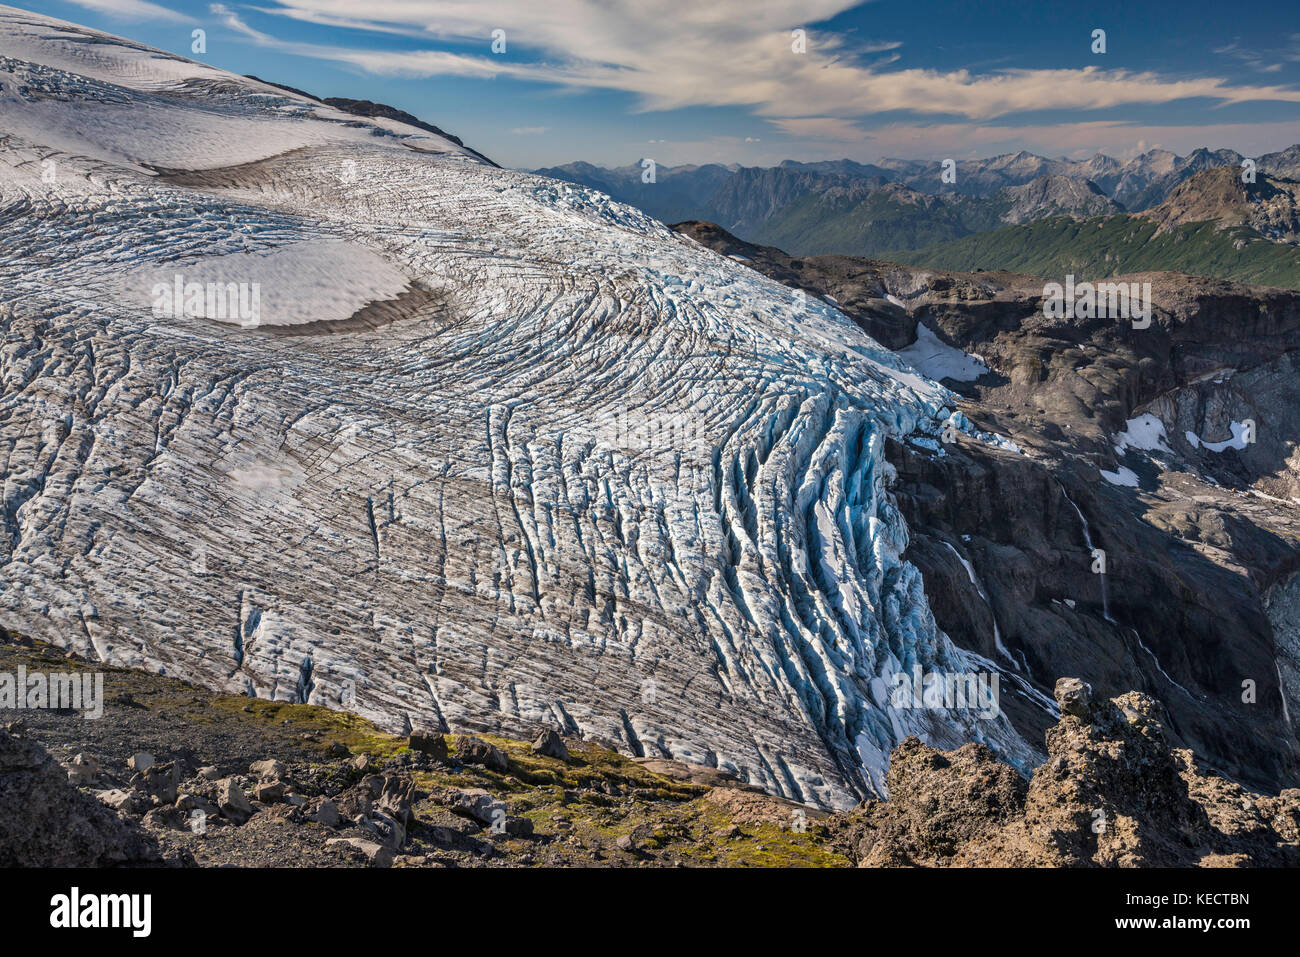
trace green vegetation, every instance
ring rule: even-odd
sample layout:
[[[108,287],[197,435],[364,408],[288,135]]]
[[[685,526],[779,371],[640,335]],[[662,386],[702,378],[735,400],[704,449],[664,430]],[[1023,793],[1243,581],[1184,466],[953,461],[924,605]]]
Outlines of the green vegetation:
[[[1271,242],[1246,226],[1219,230],[1214,222],[1191,223],[1156,236],[1156,224],[1138,216],[1118,215],[1079,221],[1060,216],[1019,226],[1004,227],[919,249],[901,249],[880,256],[904,264],[959,271],[1006,270],[1053,278],[1071,274],[1082,280],[1094,280],[1125,273],[1164,270],[1286,288],[1300,288],[1300,248]]]
[[[1010,203],[1002,198],[957,197],[946,202],[906,202],[886,192],[875,192],[859,201],[816,194],[807,196],[786,206],[756,232],[753,241],[776,246],[794,255],[834,254],[879,257],[884,250],[928,246],[996,227]]]
[[[481,787],[508,805],[511,813],[530,819],[539,838],[555,840],[554,861],[579,865],[640,862],[694,866],[780,867],[843,867],[852,865],[828,819],[809,809],[805,830],[790,827],[790,806],[759,794],[760,813],[747,812],[734,820],[731,805],[706,785],[664,775],[608,747],[569,738],[569,762],[534,753],[530,742],[486,734],[476,734],[506,754],[509,768],[502,772],[475,765],[438,764],[409,772],[424,794],[412,805],[418,820],[431,821],[449,813],[433,792]],[[86,750],[103,757],[140,748],[160,754],[179,744],[230,771],[242,772],[252,760],[274,757],[311,774],[354,782],[364,773],[351,765],[353,755],[366,754],[379,765],[408,751],[408,739],[387,732],[361,716],[317,706],[218,694],[165,676],[67,658],[61,650],[42,644],[18,645],[0,633],[0,670],[12,670],[20,664],[37,671],[99,671],[105,674],[106,716],[93,730],[101,737],[89,737],[80,718],[70,722],[54,713],[30,716],[65,744],[65,751]],[[492,837],[505,858],[531,862],[551,845],[521,837]],[[636,851],[619,850],[618,841],[633,837]],[[456,755],[456,735],[444,735],[450,755]],[[351,754],[337,754],[334,744],[343,744]]]

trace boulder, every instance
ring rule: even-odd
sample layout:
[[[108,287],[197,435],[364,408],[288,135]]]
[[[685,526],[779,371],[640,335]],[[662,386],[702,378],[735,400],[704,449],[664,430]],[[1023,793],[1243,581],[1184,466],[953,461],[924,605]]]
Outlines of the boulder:
[[[450,789],[434,796],[454,813],[467,817],[485,826],[490,826],[506,814],[506,805],[482,789]]]
[[[120,789],[105,789],[91,792],[94,797],[108,807],[128,813],[140,813],[148,806],[142,794]]]
[[[253,815],[254,811],[243,789],[234,778],[226,778],[219,782],[216,802],[221,814],[236,824],[241,824],[245,822]]]
[[[74,786],[88,785],[97,779],[100,771],[98,763],[91,757],[84,752],[80,752],[67,762],[63,764],[68,776],[68,782]]]
[[[543,729],[532,744],[532,751],[543,756],[554,758],[566,762],[570,759],[570,755],[560,735],[551,729]]]
[[[1090,685],[1076,678],[1062,677],[1057,680],[1054,691],[1055,699],[1063,714],[1070,714],[1082,719],[1087,719],[1091,713],[1092,701],[1092,689]]]
[[[364,860],[373,867],[387,868],[392,865],[394,857],[393,849],[380,843],[359,838],[334,838],[326,841],[326,847],[334,846],[346,852],[353,856]]]
[[[412,730],[409,739],[409,746],[412,751],[426,754],[438,761],[445,761],[449,755],[445,739],[441,732],[427,728],[417,728]]]
[[[461,735],[455,741],[457,756],[462,763],[480,766],[500,772],[508,771],[508,759],[503,752],[488,742],[476,737]]]
[[[325,797],[320,803],[315,812],[310,819],[327,827],[333,828],[338,826],[342,820],[338,807],[331,799]]]
[[[145,772],[157,762],[154,756],[145,752],[138,752],[128,759],[128,766],[132,771],[139,772]]]
[[[278,781],[261,781],[254,788],[254,797],[258,802],[266,804],[273,804],[281,802],[285,795],[285,786],[283,782]]]
[[[181,780],[181,769],[175,761],[158,764],[151,762],[145,765],[145,770],[136,772],[130,779],[129,783],[132,789],[159,799],[161,803],[170,805],[176,801]]]
[[[252,763],[249,769],[251,774],[255,774],[260,781],[279,781],[283,779],[287,771],[285,765],[277,760],[269,759]]]
[[[142,822],[143,826],[150,829],[185,829],[187,825],[187,816],[185,812],[174,806],[161,806],[148,811],[143,817]]]

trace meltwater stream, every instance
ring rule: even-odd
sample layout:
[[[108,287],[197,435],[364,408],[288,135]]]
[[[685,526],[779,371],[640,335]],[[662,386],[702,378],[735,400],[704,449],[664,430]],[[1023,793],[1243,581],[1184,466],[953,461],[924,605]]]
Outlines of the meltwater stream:
[[[1064,486],[1060,486],[1062,493],[1066,500],[1072,506],[1079,518],[1086,546],[1091,554],[1095,551],[1088,522],[1080,509],[1067,493]],[[1106,621],[1117,624],[1111,616],[1109,612],[1108,594],[1105,567],[1103,563],[1102,570],[1098,572],[1103,608],[1103,616]]]

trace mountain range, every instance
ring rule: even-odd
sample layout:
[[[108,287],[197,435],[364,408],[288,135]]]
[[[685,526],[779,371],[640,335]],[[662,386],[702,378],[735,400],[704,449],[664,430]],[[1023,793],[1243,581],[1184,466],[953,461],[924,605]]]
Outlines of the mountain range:
[[[1300,287],[1300,182],[1258,174],[1254,182],[1243,182],[1239,167],[1218,167],[1200,171],[1174,188],[1162,203],[1135,214],[1054,216],[977,233],[919,248],[901,248],[883,253],[882,258],[920,266],[964,270],[979,269],[1008,270],[1053,278],[1070,274],[1088,280],[1143,270],[1169,270],[1287,288]]]
[[[955,162],[955,182],[945,183],[940,161],[886,160],[870,165],[847,160],[811,163],[787,161],[775,167],[705,166],[655,167],[655,182],[642,182],[643,164],[608,169],[581,163],[536,170],[539,174],[595,188],[669,223],[689,219],[715,222],[749,241],[777,246],[795,255],[837,254],[876,257],[962,239],[973,234],[1056,216],[1084,219],[1126,212],[1141,212],[1165,202],[1177,188],[1200,172],[1228,166],[1242,171],[1243,156],[1232,150],[1197,149],[1184,157],[1158,148],[1123,162],[1102,154],[1080,161],[1048,158],[1025,152]],[[1300,177],[1300,145],[1256,158],[1256,174],[1285,179]]]

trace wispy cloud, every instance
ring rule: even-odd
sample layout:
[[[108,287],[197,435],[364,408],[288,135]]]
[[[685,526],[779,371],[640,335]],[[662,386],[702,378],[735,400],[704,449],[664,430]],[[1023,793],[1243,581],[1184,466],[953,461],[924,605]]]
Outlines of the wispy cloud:
[[[135,21],[160,20],[171,22],[191,22],[192,18],[161,5],[143,0],[68,0],[73,4],[117,19]]]
[[[1240,62],[1252,70],[1263,73],[1273,73],[1280,72],[1283,68],[1283,64],[1276,55],[1265,55],[1258,51],[1242,47],[1236,40],[1212,50],[1214,54],[1231,58]],[[1285,52],[1280,56],[1284,59],[1290,59]]]
[[[776,118],[771,121],[781,132],[799,137],[848,142],[861,141],[866,134],[863,129],[851,120],[837,117],[809,117],[807,118]]]
[[[889,156],[923,159],[970,158],[1026,149],[1050,157],[1085,158],[1099,151],[1123,160],[1151,148],[1166,148],[1183,154],[1199,147],[1230,147],[1250,156],[1278,149],[1280,144],[1300,141],[1300,121],[1173,126],[1107,121],[1077,123],[1020,125],[945,123],[926,125],[899,123],[877,127],[863,133],[849,156],[861,159]],[[829,160],[845,154],[843,141],[815,137],[808,152]]]
[[[413,31],[460,46],[481,45],[482,53],[434,49],[400,52],[317,46],[296,51],[348,63],[373,73],[408,76],[503,76],[582,89],[620,90],[635,95],[640,110],[665,110],[694,106],[741,106],[763,116],[785,119],[857,118],[894,111],[983,121],[1040,110],[1093,110],[1204,97],[1221,105],[1255,101],[1300,102],[1300,90],[1285,86],[1237,84],[1215,76],[1172,78],[1155,73],[1097,68],[992,71],[891,69],[892,61],[863,66],[861,54],[897,49],[897,41],[867,39],[857,42],[810,27],[859,4],[854,0],[718,0],[705,4],[684,4],[674,0],[550,0],[543,4],[513,0],[450,0],[432,6],[423,0],[372,0],[361,19],[352,0],[284,0],[263,9],[298,19],[354,25],[374,30]],[[526,51],[528,60],[491,55],[492,31],[504,30],[509,49]],[[796,53],[790,30],[803,27],[807,32],[806,52]]]

